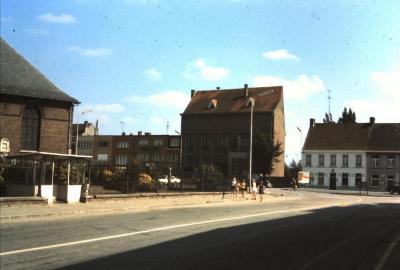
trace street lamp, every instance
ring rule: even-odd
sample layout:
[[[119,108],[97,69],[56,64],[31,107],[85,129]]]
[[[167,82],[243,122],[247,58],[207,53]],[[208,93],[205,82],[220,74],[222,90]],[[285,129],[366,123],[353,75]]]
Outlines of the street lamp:
[[[75,150],[75,154],[78,155],[78,141],[79,125],[79,115],[81,114],[83,115],[87,113],[91,112],[93,111],[89,109],[89,110],[84,111],[77,114],[77,122],[76,126],[77,124],[76,135],[76,141]]]
[[[179,168],[179,175],[181,180],[180,183],[180,192],[184,191],[183,190],[183,185],[182,181],[183,183],[182,170],[182,153],[183,149],[182,148],[182,134],[179,132],[175,130],[175,133],[179,135],[180,137],[180,152],[179,163],[180,161]]]
[[[302,152],[302,131],[298,126],[297,129],[300,133],[300,159],[299,160],[303,159],[302,158],[301,154]]]
[[[250,97],[247,103],[248,107],[250,105],[250,145],[249,156],[250,154],[249,161],[249,191],[251,187],[252,173],[252,161],[253,135],[253,114],[255,102],[255,99],[252,97]]]

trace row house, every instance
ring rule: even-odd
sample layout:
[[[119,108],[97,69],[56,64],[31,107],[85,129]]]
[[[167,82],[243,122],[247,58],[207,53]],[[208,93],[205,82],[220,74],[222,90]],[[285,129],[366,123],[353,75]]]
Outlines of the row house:
[[[221,89],[201,91],[191,90],[191,100],[182,114],[181,123],[181,130],[183,142],[183,168],[185,175],[189,177],[195,168],[207,163],[217,165],[225,176],[247,177],[249,172],[250,134],[251,125],[253,130],[253,135],[260,131],[268,134],[275,144],[280,142],[283,152],[285,147],[285,127],[283,95],[283,90],[281,86],[269,87],[261,87],[249,88],[245,83],[244,88],[232,89]],[[272,176],[284,176],[284,152],[273,164]]]
[[[175,175],[179,174],[180,158],[180,136],[160,135],[154,135],[147,133],[138,132],[138,135],[109,135],[87,136],[80,136],[78,139],[78,154],[93,155],[94,161],[98,164],[102,164],[117,167],[125,167],[134,160],[138,161],[144,164],[153,164],[159,168],[167,168],[171,167]]]
[[[310,171],[310,185],[316,187],[323,187],[333,189],[357,189],[362,185],[371,190],[385,190],[390,186],[400,181],[400,129],[399,124],[375,124],[375,120],[372,116],[369,123],[348,123],[344,124],[330,123],[315,123],[314,119],[310,119],[310,127],[303,148],[303,171]]]

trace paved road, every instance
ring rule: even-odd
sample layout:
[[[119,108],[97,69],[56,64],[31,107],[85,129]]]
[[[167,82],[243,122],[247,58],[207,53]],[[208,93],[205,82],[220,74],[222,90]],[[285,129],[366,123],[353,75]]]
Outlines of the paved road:
[[[82,217],[57,220],[2,224],[0,251],[1,269],[214,269],[240,269],[251,267],[260,267],[269,269],[400,269],[400,198],[378,198],[308,193],[297,192],[268,202],[248,201],[202,207],[188,207],[175,209],[157,210],[140,213],[129,213],[83,218]]]

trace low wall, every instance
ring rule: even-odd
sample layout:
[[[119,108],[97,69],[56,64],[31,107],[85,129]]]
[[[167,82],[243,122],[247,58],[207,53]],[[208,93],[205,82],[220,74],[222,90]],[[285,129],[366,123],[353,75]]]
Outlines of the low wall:
[[[59,201],[64,201],[69,203],[80,202],[81,192],[82,185],[69,185],[67,191],[67,185],[56,185],[56,191],[57,189],[56,195],[56,199]]]
[[[35,196],[36,193],[37,195],[37,187],[32,185],[24,184],[7,184],[6,186],[5,193],[6,197],[11,197],[16,196],[26,197]]]

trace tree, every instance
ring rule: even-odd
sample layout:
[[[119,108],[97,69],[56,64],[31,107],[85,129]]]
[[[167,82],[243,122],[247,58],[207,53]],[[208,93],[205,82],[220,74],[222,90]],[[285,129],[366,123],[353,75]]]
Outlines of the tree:
[[[213,164],[207,164],[203,164],[198,167],[194,167],[194,172],[197,184],[198,189],[205,190],[216,190],[218,186],[222,185],[224,180],[224,176],[223,174],[218,167]]]
[[[273,168],[273,163],[277,161],[279,157],[283,152],[281,143],[274,143],[269,133],[265,132],[260,132],[260,131],[255,134],[253,145],[253,152],[252,159],[253,163],[252,169],[253,173],[265,173],[270,174]]]
[[[342,113],[342,117],[339,117],[338,122],[339,123],[356,123],[356,116],[355,111],[354,113],[350,107],[348,111],[346,107],[345,107]]]
[[[332,114],[330,113],[325,113],[325,118],[323,119],[323,123],[334,123],[334,121],[332,119]]]
[[[298,175],[298,172],[302,170],[302,166],[301,161],[297,162],[293,159],[292,160],[289,165],[289,166],[285,164],[286,169],[285,172],[285,177],[292,179],[293,178],[297,179]]]

